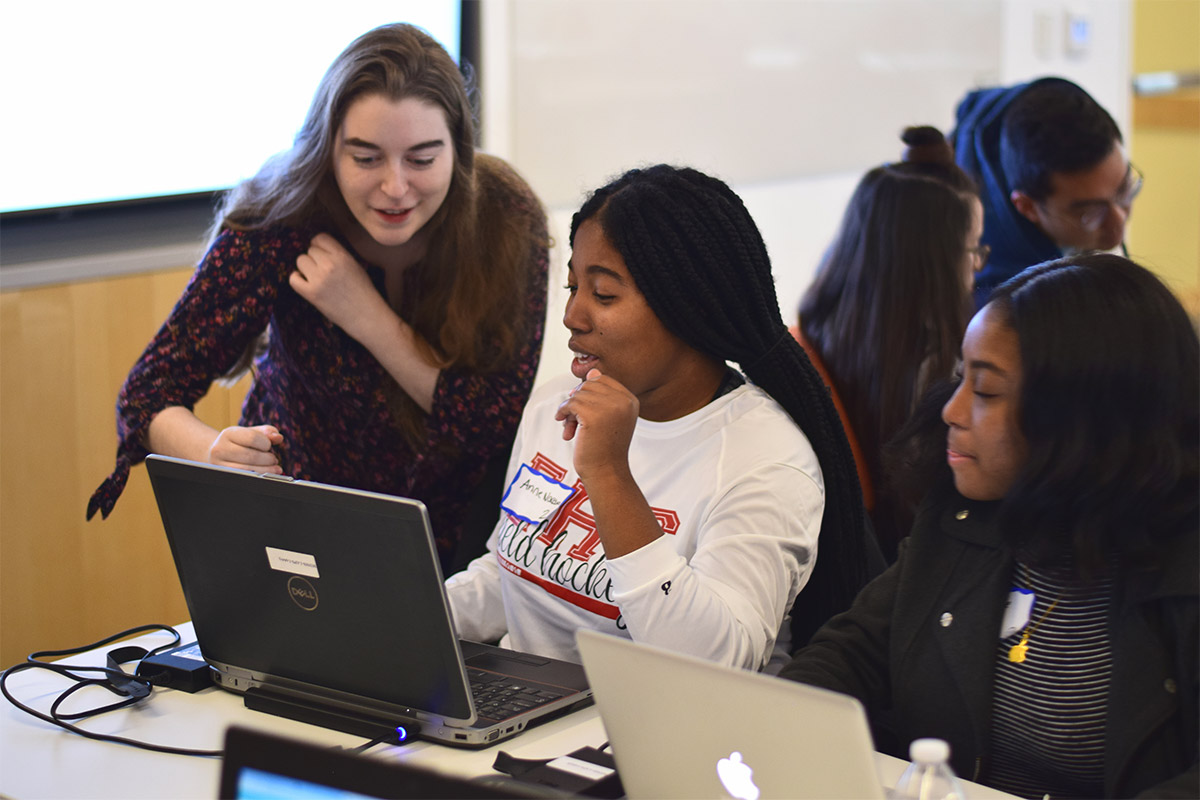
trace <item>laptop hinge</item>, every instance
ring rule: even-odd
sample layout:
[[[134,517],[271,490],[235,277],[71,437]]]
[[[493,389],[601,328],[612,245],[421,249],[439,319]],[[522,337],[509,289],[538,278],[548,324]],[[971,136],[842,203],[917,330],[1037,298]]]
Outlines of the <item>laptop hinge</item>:
[[[420,723],[416,720],[390,720],[289,696],[284,696],[255,687],[244,692],[244,705],[250,709],[377,740],[399,743],[415,738],[420,732]]]

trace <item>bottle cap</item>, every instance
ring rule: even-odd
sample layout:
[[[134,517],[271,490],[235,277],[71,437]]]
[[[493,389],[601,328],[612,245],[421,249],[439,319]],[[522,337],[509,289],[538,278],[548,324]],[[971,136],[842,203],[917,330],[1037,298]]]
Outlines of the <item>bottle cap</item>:
[[[915,762],[928,763],[944,762],[948,760],[950,752],[949,744],[943,740],[934,738],[923,738],[912,741],[909,750],[910,760]]]

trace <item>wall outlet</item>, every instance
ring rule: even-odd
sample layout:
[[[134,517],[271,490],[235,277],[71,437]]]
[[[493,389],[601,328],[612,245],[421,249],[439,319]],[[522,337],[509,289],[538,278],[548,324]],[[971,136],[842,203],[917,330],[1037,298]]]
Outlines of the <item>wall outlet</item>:
[[[1092,24],[1090,16],[1085,10],[1069,8],[1065,10],[1064,29],[1064,54],[1070,58],[1081,58],[1089,54],[1091,46],[1092,34]]]

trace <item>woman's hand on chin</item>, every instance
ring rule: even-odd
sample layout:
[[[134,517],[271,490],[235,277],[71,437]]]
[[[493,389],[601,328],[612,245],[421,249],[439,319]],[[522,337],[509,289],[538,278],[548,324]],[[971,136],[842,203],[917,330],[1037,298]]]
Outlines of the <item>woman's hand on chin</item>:
[[[575,439],[574,463],[575,471],[586,485],[590,479],[610,477],[623,478],[629,476],[628,453],[639,412],[639,400],[615,379],[605,376],[597,369],[591,369],[581,383],[559,407],[555,418],[563,423],[563,439]]]

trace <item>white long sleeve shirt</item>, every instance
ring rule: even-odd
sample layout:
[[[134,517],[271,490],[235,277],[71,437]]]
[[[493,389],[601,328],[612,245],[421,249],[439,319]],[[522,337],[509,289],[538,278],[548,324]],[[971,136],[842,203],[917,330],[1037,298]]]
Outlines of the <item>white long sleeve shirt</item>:
[[[629,452],[630,469],[666,535],[620,558],[606,561],[584,489],[573,469],[573,441],[562,441],[562,425],[553,415],[578,381],[566,375],[537,389],[525,410],[514,445],[500,519],[488,542],[488,552],[445,582],[459,636],[467,639],[500,641],[506,647],[578,662],[574,631],[586,627],[734,666],[761,670],[771,657],[785,617],[814,566],[825,497],[818,459],[804,435],[775,400],[753,385],[743,385],[687,416],[663,423],[638,419]]]

